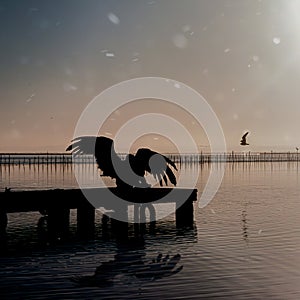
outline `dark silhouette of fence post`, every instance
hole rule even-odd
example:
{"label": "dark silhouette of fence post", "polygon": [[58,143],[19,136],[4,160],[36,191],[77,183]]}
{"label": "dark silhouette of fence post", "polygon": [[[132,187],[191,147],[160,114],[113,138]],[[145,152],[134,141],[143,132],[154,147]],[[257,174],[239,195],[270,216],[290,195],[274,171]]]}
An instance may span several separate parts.
{"label": "dark silhouette of fence post", "polygon": [[271,153],[270,157],[271,156],[270,158],[272,163],[273,161],[273,152],[272,149],[270,155]]}

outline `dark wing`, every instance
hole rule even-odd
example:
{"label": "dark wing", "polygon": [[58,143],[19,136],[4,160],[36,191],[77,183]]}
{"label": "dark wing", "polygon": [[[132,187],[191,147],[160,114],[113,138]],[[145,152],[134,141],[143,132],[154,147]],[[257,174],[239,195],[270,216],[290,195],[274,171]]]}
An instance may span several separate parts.
{"label": "dark wing", "polygon": [[137,152],[135,156],[135,160],[138,168],[140,170],[138,175],[144,175],[145,171],[151,173],[159,182],[162,187],[163,180],[167,186],[169,180],[173,185],[177,185],[177,181],[175,176],[171,168],[177,171],[177,167],[176,167],[175,163],[165,156],[149,149],[145,148],[140,148]]}
{"label": "dark wing", "polygon": [[247,132],[242,136],[242,140],[244,140],[245,141],[247,136],[249,132]]}
{"label": "dark wing", "polygon": [[247,134],[248,136],[249,131],[248,131],[243,135],[242,139],[246,139]]}
{"label": "dark wing", "polygon": [[249,132],[246,132],[242,137],[241,142],[240,140],[241,144],[245,144],[246,142],[246,138]]}
{"label": "dark wing", "polygon": [[92,154],[95,156],[98,167],[103,171],[103,176],[109,176],[116,179],[116,174],[113,165],[112,161],[119,163],[121,160],[114,150],[114,146],[113,141],[109,138],[102,136],[98,137],[94,136],[82,136],[72,140],[70,145],[67,147],[66,151],[71,151],[71,153],[75,155],[86,154]]}

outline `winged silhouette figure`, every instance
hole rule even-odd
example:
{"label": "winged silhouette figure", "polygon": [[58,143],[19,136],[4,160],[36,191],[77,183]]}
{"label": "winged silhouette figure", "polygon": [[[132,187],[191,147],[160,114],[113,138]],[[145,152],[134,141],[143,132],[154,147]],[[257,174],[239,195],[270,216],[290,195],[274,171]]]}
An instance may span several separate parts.
{"label": "winged silhouette figure", "polygon": [[115,152],[113,139],[103,136],[82,136],[72,140],[66,151],[71,151],[72,155],[88,154],[92,154],[94,155],[99,169],[103,172],[101,176],[108,176],[116,180],[117,187],[127,188],[134,187],[150,187],[145,178],[147,172],[153,175],[154,178],[158,180],[161,186],[165,183],[166,186],[169,182],[175,186],[177,182],[173,169],[177,171],[175,163],[167,157],[148,148],[139,148],[135,155],[129,154],[122,160],[120,156]]}
{"label": "winged silhouette figure", "polygon": [[246,138],[249,133],[250,132],[246,132],[242,137],[241,142],[240,140],[240,145],[244,146],[249,145],[246,140]]}

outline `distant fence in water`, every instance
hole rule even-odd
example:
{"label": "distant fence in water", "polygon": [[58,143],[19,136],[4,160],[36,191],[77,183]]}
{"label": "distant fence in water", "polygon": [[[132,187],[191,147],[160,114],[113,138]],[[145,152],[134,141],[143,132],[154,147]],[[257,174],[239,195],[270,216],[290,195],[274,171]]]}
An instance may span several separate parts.
{"label": "distant fence in water", "polygon": [[[278,162],[299,161],[299,156],[298,152],[230,152],[226,153],[214,153],[178,154],[164,154],[176,163],[201,163],[224,162]],[[0,165],[8,165],[13,164],[17,165],[26,164],[72,164],[73,160],[72,154],[68,153],[0,153]],[[76,158],[76,163],[89,164],[95,164],[95,159],[93,155],[81,155]],[[124,158],[126,154],[120,154],[120,156]]]}

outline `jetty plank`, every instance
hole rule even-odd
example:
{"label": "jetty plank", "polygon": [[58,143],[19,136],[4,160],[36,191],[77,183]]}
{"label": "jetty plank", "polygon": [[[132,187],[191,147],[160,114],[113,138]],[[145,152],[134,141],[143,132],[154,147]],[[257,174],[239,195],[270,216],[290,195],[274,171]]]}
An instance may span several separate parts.
{"label": "jetty plank", "polygon": [[139,188],[134,188],[129,190],[123,191],[117,188],[113,187],[111,188],[96,188],[82,189],[63,189],[19,191],[12,191],[0,192],[0,209],[4,210],[8,213],[19,212],[40,211],[52,208],[61,208],[76,209],[87,205],[91,205],[86,198],[85,195],[99,198],[98,206],[104,207],[107,209],[114,209],[119,202],[116,202],[114,195],[128,202],[128,205],[140,203],[148,203],[154,201],[158,204],[161,203],[175,203],[179,206],[187,201],[197,201],[197,189],[171,188],[149,188],[145,189]]}

